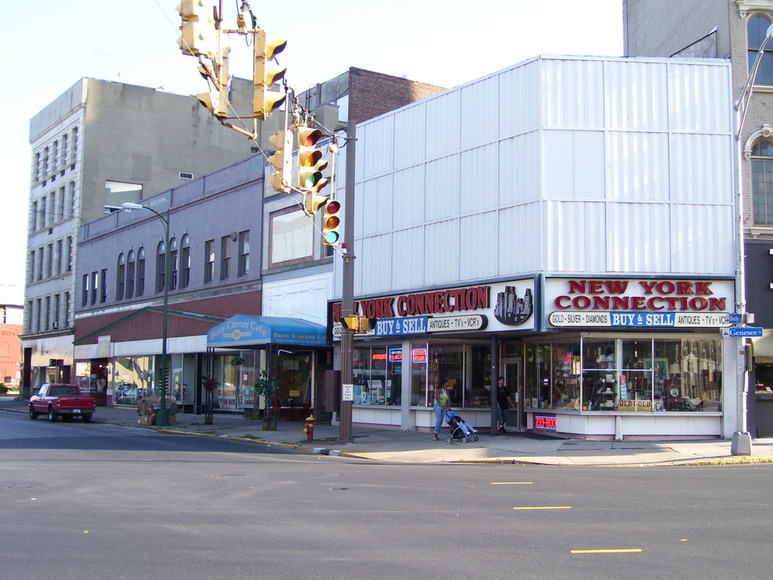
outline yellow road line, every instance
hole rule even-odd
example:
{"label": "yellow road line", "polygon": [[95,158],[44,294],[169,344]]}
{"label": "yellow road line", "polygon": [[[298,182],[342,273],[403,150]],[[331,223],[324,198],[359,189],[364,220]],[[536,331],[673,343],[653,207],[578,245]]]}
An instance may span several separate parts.
{"label": "yellow road line", "polygon": [[533,483],[534,482],[491,482],[491,485],[529,485]]}
{"label": "yellow road line", "polygon": [[594,550],[571,550],[570,553],[575,554],[589,554],[612,553],[637,553],[642,552],[642,549],[596,549]]}
{"label": "yellow road line", "polygon": [[567,509],[571,509],[571,506],[524,506],[522,507],[513,507],[514,510],[546,510]]}

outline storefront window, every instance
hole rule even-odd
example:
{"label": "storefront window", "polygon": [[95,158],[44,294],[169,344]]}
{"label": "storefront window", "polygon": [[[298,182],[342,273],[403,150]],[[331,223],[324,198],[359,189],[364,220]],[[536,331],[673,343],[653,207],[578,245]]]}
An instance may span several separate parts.
{"label": "storefront window", "polygon": [[761,393],[769,393],[773,392],[773,360],[768,360],[772,357],[756,357],[755,360],[754,370],[755,382],[755,391]]}
{"label": "storefront window", "polygon": [[675,341],[663,347],[669,347],[673,357],[668,359],[669,367],[663,390],[664,404],[665,410],[704,411],[721,411],[721,339],[697,339],[691,340]]}
{"label": "storefront window", "polygon": [[227,410],[234,410],[253,407],[253,401],[252,386],[255,381],[255,361],[257,353],[253,351],[235,351],[235,352],[214,357],[215,376],[220,384],[215,393],[214,402],[215,408]]}
{"label": "storefront window", "polygon": [[116,357],[113,361],[113,403],[120,405],[137,405],[137,399],[153,393],[153,356],[134,356],[132,357]]}
{"label": "storefront window", "polygon": [[398,345],[358,348],[354,349],[353,375],[354,379],[354,404],[373,405],[400,405],[401,399],[402,347]]}
{"label": "storefront window", "polygon": [[411,404],[415,406],[432,406],[435,387],[443,380],[449,380],[450,404],[455,407],[490,407],[490,391],[491,387],[490,368],[490,347],[481,345],[435,344],[415,343],[411,345],[412,380],[411,387]]}
{"label": "storefront window", "polygon": [[721,343],[719,339],[699,339],[665,340],[646,338],[591,338],[583,337],[574,342],[568,341],[527,344],[527,382],[526,405],[534,408],[603,411],[721,411]]}

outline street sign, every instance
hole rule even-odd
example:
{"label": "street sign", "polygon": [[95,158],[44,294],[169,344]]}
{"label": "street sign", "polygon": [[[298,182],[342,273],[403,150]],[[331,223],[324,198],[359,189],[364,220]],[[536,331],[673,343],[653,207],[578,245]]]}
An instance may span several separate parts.
{"label": "street sign", "polygon": [[730,328],[722,329],[722,337],[763,337],[763,327],[732,327]]}
{"label": "street sign", "polygon": [[353,390],[354,384],[342,384],[342,401],[350,401],[350,402],[354,400],[354,395]]}
{"label": "street sign", "polygon": [[728,322],[731,324],[739,324],[743,322],[743,314],[739,313],[728,313]]}

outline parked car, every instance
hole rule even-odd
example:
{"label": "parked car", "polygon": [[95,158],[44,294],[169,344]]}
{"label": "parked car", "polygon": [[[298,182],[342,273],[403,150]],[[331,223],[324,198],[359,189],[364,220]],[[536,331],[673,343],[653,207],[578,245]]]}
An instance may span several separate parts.
{"label": "parked car", "polygon": [[81,394],[78,385],[61,383],[43,383],[37,393],[30,398],[29,405],[29,418],[34,421],[39,415],[47,414],[50,422],[56,422],[60,416],[64,419],[75,417],[80,417],[83,422],[90,422],[96,407],[96,403],[93,397]]}

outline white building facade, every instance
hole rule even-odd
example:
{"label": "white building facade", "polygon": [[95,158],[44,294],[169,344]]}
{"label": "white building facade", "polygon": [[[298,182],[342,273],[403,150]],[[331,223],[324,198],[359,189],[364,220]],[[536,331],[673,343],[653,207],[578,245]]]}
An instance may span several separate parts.
{"label": "white building facade", "polygon": [[[485,427],[493,423],[492,388],[501,374],[517,407],[508,421],[511,427],[592,438],[675,437],[730,437],[736,428],[736,341],[724,339],[735,309],[738,242],[730,68],[723,60],[702,60],[540,57],[428,98],[357,126],[355,281],[356,312],[379,320],[374,330],[355,338],[353,422],[387,424],[406,429],[433,427],[433,390],[443,378],[452,381],[452,404],[470,423]],[[341,260],[336,260],[329,324],[334,336],[340,335]],[[346,197],[339,178],[338,198]]]}

